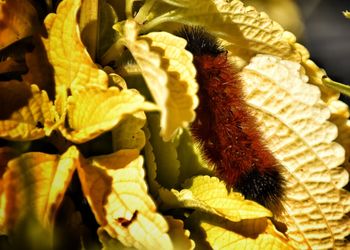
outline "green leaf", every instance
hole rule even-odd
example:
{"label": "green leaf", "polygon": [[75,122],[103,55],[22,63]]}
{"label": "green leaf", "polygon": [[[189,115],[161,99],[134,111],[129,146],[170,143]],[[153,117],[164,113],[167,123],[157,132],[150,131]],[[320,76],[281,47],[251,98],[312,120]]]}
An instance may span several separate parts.
{"label": "green leaf", "polygon": [[[160,128],[159,123],[160,118],[159,114],[151,113],[147,115],[148,127],[150,134],[149,142],[151,147],[146,150],[150,151],[146,158],[154,157],[154,161],[156,168],[156,181],[162,186],[170,189],[176,187],[178,183],[179,170],[180,164],[177,158],[177,153],[176,149],[177,145],[173,142],[165,142],[159,135]],[[149,160],[153,163],[152,159],[146,159]],[[151,153],[153,148],[153,156]],[[148,166],[151,168],[153,166]]]}
{"label": "green leaf", "polygon": [[208,160],[206,160],[203,154],[203,150],[201,149],[200,144],[195,142],[189,130],[184,129],[179,138],[179,143],[177,147],[178,161],[180,161],[180,173],[178,183],[183,183],[187,179],[191,178],[197,175],[213,175],[214,165],[210,164]]}
{"label": "green leaf", "polygon": [[105,1],[102,1],[101,6],[100,16],[99,23],[99,34],[97,52],[97,57],[99,60],[108,49],[117,39],[117,35],[116,31],[112,28],[114,24],[118,21],[118,18],[113,8],[110,4]]}

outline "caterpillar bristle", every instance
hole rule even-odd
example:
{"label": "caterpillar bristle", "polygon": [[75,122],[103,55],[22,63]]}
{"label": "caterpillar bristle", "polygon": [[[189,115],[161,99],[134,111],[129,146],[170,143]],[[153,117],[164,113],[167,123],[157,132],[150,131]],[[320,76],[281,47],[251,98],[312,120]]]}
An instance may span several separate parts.
{"label": "caterpillar bristle", "polygon": [[187,42],[187,44],[186,49],[191,52],[194,56],[198,55],[209,54],[215,56],[216,56],[226,51],[225,50],[219,43],[218,43],[216,38],[207,32],[206,32],[204,28],[199,26],[184,26],[180,31],[175,34],[177,35],[184,38]]}

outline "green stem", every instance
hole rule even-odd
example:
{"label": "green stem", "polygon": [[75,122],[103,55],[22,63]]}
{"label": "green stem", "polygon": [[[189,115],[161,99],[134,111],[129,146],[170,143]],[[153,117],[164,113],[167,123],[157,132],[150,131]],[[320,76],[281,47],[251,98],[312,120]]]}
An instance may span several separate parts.
{"label": "green stem", "polygon": [[104,54],[101,58],[101,65],[106,65],[113,61],[117,61],[121,56],[123,52],[123,49],[124,45],[122,39],[120,39],[110,47]]}
{"label": "green stem", "polygon": [[171,16],[171,13],[169,12],[167,13],[166,13],[153,19],[147,23],[143,25],[141,29],[141,33],[148,31],[149,31],[155,27],[163,23],[165,23],[171,21],[176,21],[178,18],[175,16]]}
{"label": "green stem", "polygon": [[323,80],[323,82],[326,86],[336,90],[345,95],[350,97],[350,86],[334,81],[328,77],[325,77],[321,80]]}
{"label": "green stem", "polygon": [[133,9],[133,4],[135,0],[126,0],[125,10],[127,19],[129,19],[133,18],[132,7]]}
{"label": "green stem", "polygon": [[147,0],[143,6],[140,9],[134,19],[134,20],[140,24],[142,24],[146,21],[147,17],[155,2],[155,0]]}

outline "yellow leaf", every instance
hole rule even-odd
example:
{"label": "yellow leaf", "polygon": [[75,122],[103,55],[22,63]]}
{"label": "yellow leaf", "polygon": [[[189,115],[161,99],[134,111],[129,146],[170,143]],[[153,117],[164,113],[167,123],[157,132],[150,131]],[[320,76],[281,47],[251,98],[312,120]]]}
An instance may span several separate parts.
{"label": "yellow leaf", "polygon": [[350,19],[350,13],[347,9],[346,11],[343,11],[343,15],[347,18]]}
{"label": "yellow leaf", "polygon": [[[285,32],[279,24],[271,20],[265,13],[261,13],[257,11],[252,7],[244,7],[242,2],[238,0],[227,1],[223,0],[217,0],[205,1],[195,0],[181,8],[173,8],[164,13],[153,13],[148,16],[155,17],[145,24],[144,30],[152,28],[158,23],[169,21],[174,21],[192,25],[198,25],[203,26],[211,33],[218,37],[223,39],[229,43],[228,49],[238,51],[237,48],[242,53],[243,58],[247,53],[250,57],[258,53],[263,53],[270,54],[297,61],[300,61],[300,56],[289,40],[285,39],[285,35],[289,37],[294,36],[290,33]],[[164,10],[161,5],[158,9],[154,7],[155,11]],[[157,19],[160,14],[161,16]]]}
{"label": "yellow leaf", "polygon": [[166,221],[167,220],[169,227],[169,235],[173,243],[174,247],[175,250],[181,250],[194,249],[195,245],[194,241],[189,238],[190,234],[189,230],[184,229],[184,224],[182,220],[176,219],[175,219],[171,216],[165,216]]}
{"label": "yellow leaf", "polygon": [[66,98],[68,89],[72,91],[73,96],[82,86],[98,86],[102,88],[107,88],[108,84],[108,78],[106,73],[98,68],[93,62],[81,40],[77,20],[77,15],[81,4],[81,0],[64,0],[59,5],[57,9],[57,14],[50,13],[45,20],[45,26],[48,31],[48,38],[42,38],[46,49],[48,58],[55,72],[54,76],[56,89],[56,106],[60,114],[62,114],[65,108]]}
{"label": "yellow leaf", "polygon": [[165,220],[160,214],[156,212],[156,206],[148,194],[146,182],[144,181],[143,158],[138,155],[138,150],[122,150],[110,155],[96,157],[86,161],[78,169],[78,173],[82,186],[83,191],[101,228],[108,232],[111,237],[117,239],[127,247],[132,247],[146,249],[172,249],[172,244],[170,239],[167,234],[168,226]]}
{"label": "yellow leaf", "polygon": [[0,2],[0,21],[1,25],[0,32],[0,50],[15,42],[21,39],[29,36],[33,34],[38,25],[37,14],[35,9],[32,5],[29,0],[5,0]]}
{"label": "yellow leaf", "polygon": [[61,126],[60,129],[62,133],[67,139],[76,143],[81,143],[90,140],[111,129],[127,116],[142,110],[155,110],[155,106],[152,104],[145,101],[143,96],[133,89],[124,89],[120,91],[118,88],[114,87],[103,89],[91,86],[87,88],[83,88],[74,95],[68,98],[68,127]]}
{"label": "yellow leaf", "polygon": [[202,233],[203,237],[196,239],[196,244],[202,244],[209,245],[213,249],[240,249],[244,250],[259,249],[272,249],[276,250],[281,249],[293,249],[288,240],[283,234],[277,231],[271,221],[266,218],[248,220],[244,220],[239,222],[233,222],[219,218],[213,217],[209,215],[197,212],[195,212],[190,218],[193,229],[192,232],[198,231]]}
{"label": "yellow leaf", "polygon": [[[184,189],[179,192],[179,191],[173,189],[172,192],[177,198],[177,203],[169,204],[171,206],[194,208],[200,211],[204,211],[208,213],[222,217],[234,222],[246,219],[252,219],[272,216],[271,212],[262,206],[253,201],[247,200],[239,193],[233,192],[232,191],[228,193],[226,186],[224,182],[215,177],[203,176],[198,176],[186,181],[184,185]],[[168,202],[163,199],[164,203]]]}
{"label": "yellow leaf", "polygon": [[19,157],[12,160],[8,163],[8,168],[3,177],[2,184],[2,192],[0,203],[0,211],[2,212],[0,216],[5,218],[4,223],[6,230],[11,230],[21,220],[30,214],[36,216],[37,218],[45,228],[52,230],[56,213],[62,201],[65,192],[69,184],[79,157],[79,152],[75,147],[71,147],[61,156],[36,152],[23,154]]}
{"label": "yellow leaf", "polygon": [[264,11],[269,15],[271,19],[277,22],[286,30],[290,31],[298,37],[302,34],[303,29],[303,25],[300,12],[299,7],[295,1],[291,0],[282,0],[278,1],[270,0],[245,0],[241,1],[246,5],[250,5],[253,6],[260,11]]}
{"label": "yellow leaf", "polygon": [[286,213],[283,217],[288,227],[287,236],[293,240],[296,248],[333,248],[337,246],[345,246],[344,237],[350,232],[349,221],[345,214],[348,210],[350,199],[349,193],[341,189],[348,181],[348,172],[338,166],[344,162],[344,149],[334,141],[337,136],[337,127],[328,121],[330,117],[330,111],[325,103],[320,98],[320,90],[315,86],[307,83],[307,78],[299,64],[274,57],[261,55],[254,57],[249,65],[243,69],[242,75],[245,85],[246,99],[258,121],[266,144],[285,168],[285,176],[287,180],[286,198],[284,202]]}
{"label": "yellow leaf", "polygon": [[50,134],[55,123],[55,110],[45,91],[40,91],[36,85],[32,85],[30,86],[25,83],[15,81],[11,81],[6,83],[2,83],[0,96],[2,96],[6,102],[2,111],[0,123],[0,137],[11,140],[34,140]]}
{"label": "yellow leaf", "polygon": [[[227,18],[227,23],[231,22],[231,25],[226,29],[219,29],[225,33],[220,37],[231,43],[236,47],[241,47],[257,53],[264,53],[278,56],[295,61],[299,61],[300,57],[296,50],[291,45],[289,41],[282,38],[285,36],[292,36],[291,32],[286,34],[282,27],[277,23],[273,21],[263,12],[259,12],[254,8],[250,6],[244,7],[241,1],[236,0],[228,2],[223,0],[215,0],[216,7],[221,15]],[[239,41],[235,36],[236,34],[230,31],[232,25],[236,25],[243,36],[243,40]]]}
{"label": "yellow leaf", "polygon": [[125,44],[132,54],[141,70],[142,74],[151,93],[155,101],[158,105],[161,111],[161,136],[167,141],[171,139],[179,128],[187,126],[195,117],[194,109],[198,106],[198,99],[196,95],[198,86],[195,80],[196,71],[192,62],[192,55],[184,49],[186,45],[186,41],[167,32],[153,32],[137,38],[137,27],[135,22],[131,21],[127,21],[125,25]]}

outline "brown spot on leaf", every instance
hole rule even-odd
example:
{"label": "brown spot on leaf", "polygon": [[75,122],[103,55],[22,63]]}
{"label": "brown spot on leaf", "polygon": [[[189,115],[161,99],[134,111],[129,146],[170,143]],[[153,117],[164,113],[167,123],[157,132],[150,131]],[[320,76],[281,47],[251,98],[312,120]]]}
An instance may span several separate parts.
{"label": "brown spot on leaf", "polygon": [[128,227],[137,217],[138,211],[136,210],[133,214],[130,220],[121,217],[121,218],[116,219],[116,221],[122,225],[124,227]]}

